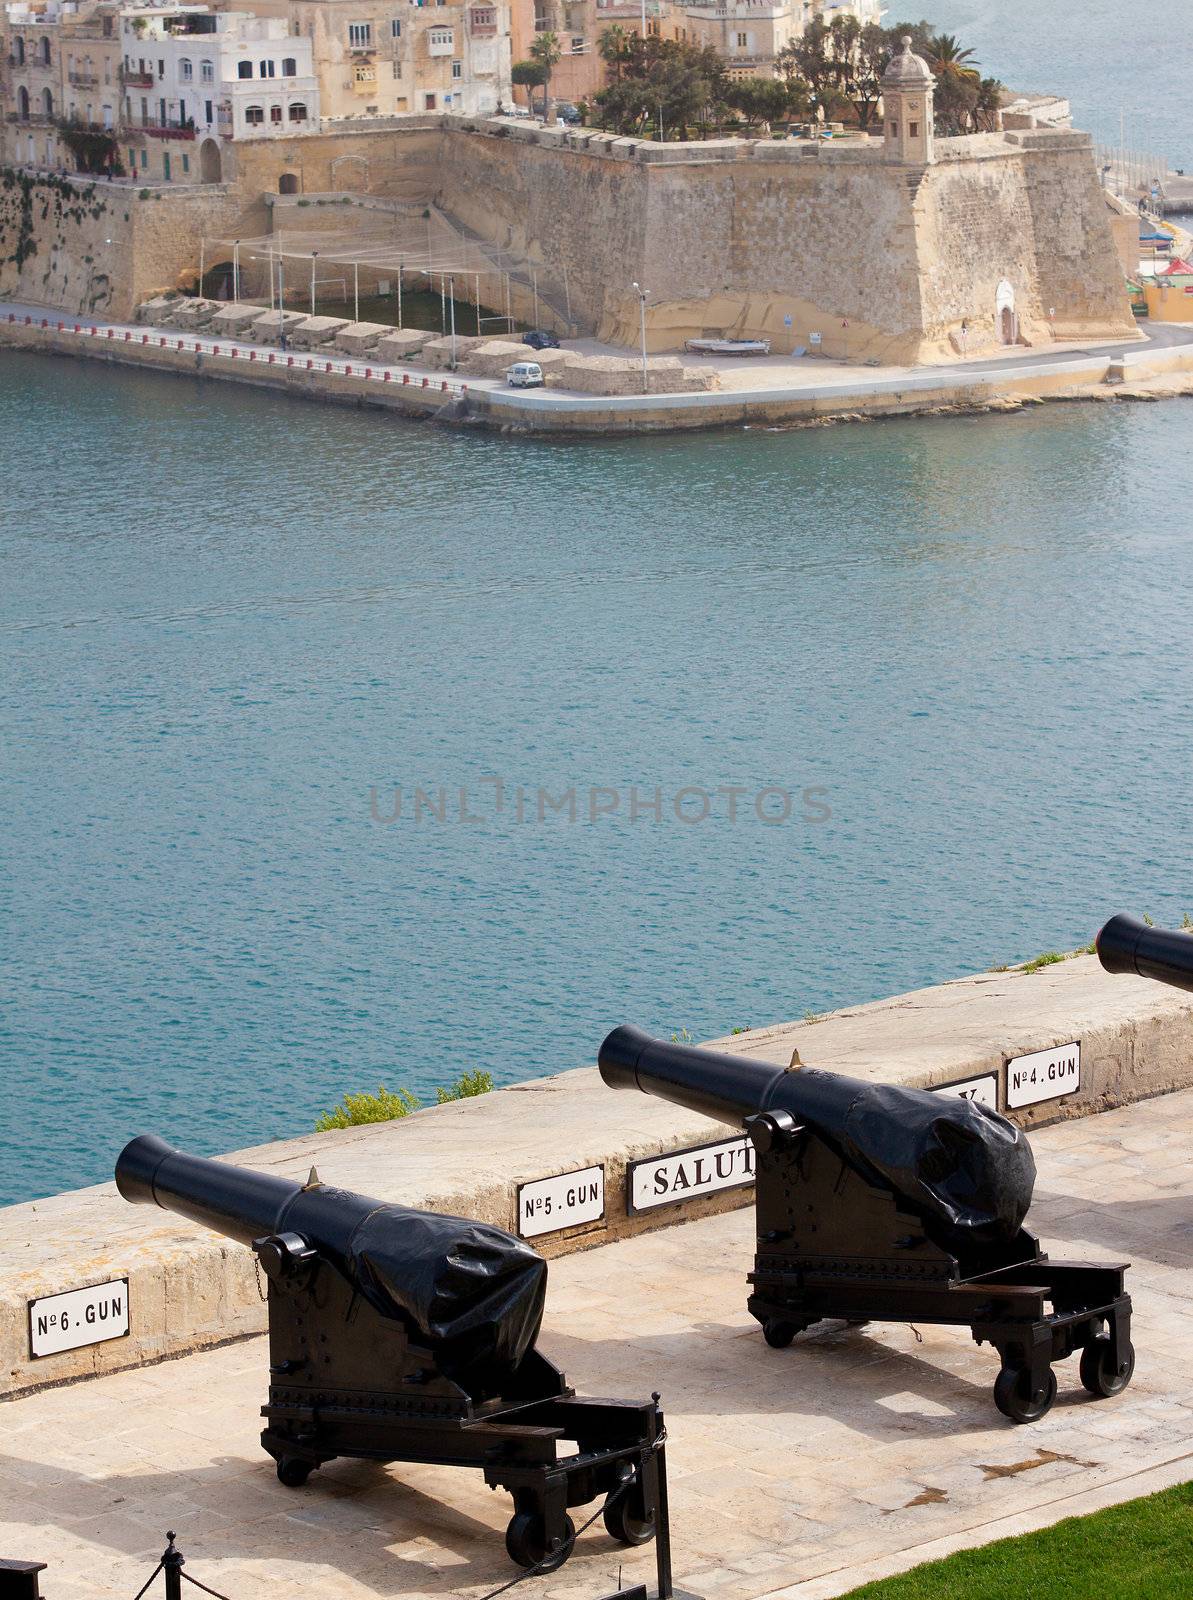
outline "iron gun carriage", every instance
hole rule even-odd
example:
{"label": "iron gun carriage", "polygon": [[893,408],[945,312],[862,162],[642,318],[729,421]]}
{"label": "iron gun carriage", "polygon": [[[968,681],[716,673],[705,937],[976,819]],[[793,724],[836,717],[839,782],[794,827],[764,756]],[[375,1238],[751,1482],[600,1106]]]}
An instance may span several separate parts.
{"label": "iron gun carriage", "polygon": [[604,1527],[621,1544],[642,1544],[659,1535],[660,1593],[670,1593],[663,1420],[656,1396],[644,1403],[578,1397],[535,1343],[544,1310],[547,1264],[529,1245],[494,1226],[375,1200],[310,1179],[305,1184],[178,1152],[154,1135],[140,1135],[127,1145],[115,1166],[118,1190],[129,1202],[157,1204],[251,1247],[267,1283],[270,1382],[261,1441],[286,1486],[302,1487],[312,1471],[338,1456],[480,1467],[489,1486],[511,1491],[515,1509],[506,1534],[506,1551],[518,1565],[551,1572],[570,1555],[576,1532],[567,1511],[605,1495]]}
{"label": "iron gun carriage", "polygon": [[1125,1389],[1133,1370],[1129,1298],[1124,1291],[1125,1265],[1050,1261],[1024,1223],[1032,1197],[1036,1166],[1026,1136],[1002,1116],[974,1100],[848,1078],[810,1067],[780,1067],[657,1039],[627,1025],[608,1035],[598,1056],[601,1076],[613,1088],[636,1088],[745,1131],[755,1151],[757,1247],[748,1305],[770,1345],[780,1348],[823,1318],[968,1325],[977,1343],[990,1342],[1001,1358],[993,1395],[1000,1412],[1017,1422],[1032,1422],[1048,1412],[1058,1389],[1052,1364],[1080,1349],[1080,1382],[1097,1397]]}

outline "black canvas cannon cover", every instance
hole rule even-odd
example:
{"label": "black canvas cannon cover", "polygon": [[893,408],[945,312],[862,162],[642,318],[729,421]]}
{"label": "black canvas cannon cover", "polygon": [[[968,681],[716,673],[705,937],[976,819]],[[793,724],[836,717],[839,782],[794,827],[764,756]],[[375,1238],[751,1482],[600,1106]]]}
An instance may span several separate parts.
{"label": "black canvas cannon cover", "polygon": [[783,1111],[810,1128],[860,1174],[897,1192],[954,1237],[981,1242],[1014,1239],[1030,1207],[1035,1177],[1034,1159],[1025,1135],[1001,1115],[976,1101],[913,1088],[867,1082],[810,1067],[785,1069],[739,1057],[658,1040],[634,1026],[622,1026],[606,1037],[599,1056],[601,1075],[612,1087],[636,1087],[738,1127],[761,1112]]}
{"label": "black canvas cannon cover", "polygon": [[542,1258],[528,1245],[500,1228],[478,1221],[378,1201],[329,1185],[297,1182],[176,1151],[155,1135],[141,1135],[124,1148],[116,1167],[117,1188],[128,1201],[158,1204],[247,1244],[265,1235],[297,1234],[326,1258],[381,1315],[405,1319],[423,1338],[442,1346],[454,1365],[482,1362],[500,1368],[515,1369],[534,1345],[544,1310],[547,1268]]}

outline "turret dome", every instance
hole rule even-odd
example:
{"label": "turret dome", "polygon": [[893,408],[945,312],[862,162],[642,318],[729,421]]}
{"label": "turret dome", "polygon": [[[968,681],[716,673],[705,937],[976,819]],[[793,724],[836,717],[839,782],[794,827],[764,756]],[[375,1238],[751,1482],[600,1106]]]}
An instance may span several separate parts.
{"label": "turret dome", "polygon": [[904,35],[901,42],[902,50],[893,56],[881,81],[881,86],[884,90],[891,89],[912,91],[917,90],[923,91],[934,86],[935,81],[933,73],[925,60],[912,52],[912,38]]}

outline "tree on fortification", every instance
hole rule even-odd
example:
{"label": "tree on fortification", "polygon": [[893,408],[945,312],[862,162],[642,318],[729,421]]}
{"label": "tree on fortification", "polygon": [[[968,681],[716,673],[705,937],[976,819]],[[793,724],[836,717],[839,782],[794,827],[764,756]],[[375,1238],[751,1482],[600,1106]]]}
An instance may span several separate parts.
{"label": "tree on fortification", "polygon": [[724,106],[726,89],[724,63],[715,49],[651,36],[644,39],[632,35],[628,58],[624,63],[621,81],[610,85],[595,96],[600,124],[625,133],[645,131],[653,121],[660,137],[686,140],[693,125],[706,130]]}
{"label": "tree on fortification", "polygon": [[528,107],[533,110],[533,88],[546,84],[548,72],[541,62],[534,60],[526,60],[512,64],[511,72],[511,81],[514,86],[526,87]]}

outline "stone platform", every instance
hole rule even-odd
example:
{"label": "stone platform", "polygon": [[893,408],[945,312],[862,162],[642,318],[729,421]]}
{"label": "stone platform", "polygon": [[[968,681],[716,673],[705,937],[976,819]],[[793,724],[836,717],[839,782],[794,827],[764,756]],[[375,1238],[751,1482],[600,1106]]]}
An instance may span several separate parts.
{"label": "stone platform", "polygon": [[[643,1395],[660,1388],[667,1413],[675,1573],[679,1589],[714,1600],[816,1600],[940,1554],[1127,1499],[1193,1475],[1193,1089],[1034,1132],[1039,1178],[1031,1222],[1053,1256],[1130,1260],[1138,1362],[1134,1384],[1119,1398],[1093,1402],[1078,1385],[1075,1359],[1059,1367],[1059,1400],[1043,1422],[1021,1428],[1003,1420],[990,1399],[997,1358],[958,1329],[820,1324],[785,1351],[769,1350],[743,1307],[753,1214],[739,1210],[619,1241],[553,1262],[543,1345],[582,1393]],[[0,1407],[0,1552],[50,1563],[43,1589],[56,1600],[130,1600],[150,1573],[172,1527],[194,1577],[236,1600],[289,1596],[336,1600],[484,1595],[514,1574],[500,1545],[511,1502],[465,1470],[333,1462],[299,1492],[281,1487],[256,1441],[267,1359],[262,1338],[15,1399]],[[615,1547],[596,1522],[563,1570],[519,1587],[528,1600],[586,1600],[653,1574],[653,1550]]]}

